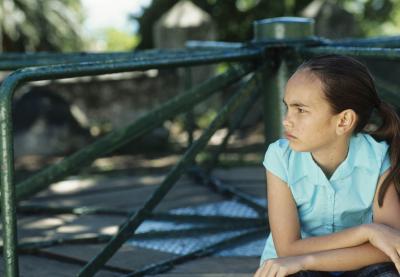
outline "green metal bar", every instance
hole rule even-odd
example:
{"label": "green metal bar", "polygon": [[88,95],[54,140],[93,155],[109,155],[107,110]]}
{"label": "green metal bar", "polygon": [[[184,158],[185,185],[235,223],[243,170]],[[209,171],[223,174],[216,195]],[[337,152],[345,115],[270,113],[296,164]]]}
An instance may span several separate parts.
{"label": "green metal bar", "polygon": [[374,76],[378,90],[378,93],[384,98],[388,101],[389,100],[390,100],[392,104],[396,105],[398,108],[400,105],[400,94],[395,92],[399,92],[399,88],[398,86],[394,84]]}
{"label": "green metal bar", "polygon": [[209,175],[203,170],[197,166],[193,166],[189,172],[190,176],[194,178],[198,182],[202,184],[210,186],[213,190],[220,194],[229,196],[230,197],[237,197],[239,201],[247,205],[256,211],[262,219],[264,217],[266,212],[266,208],[254,201],[251,196],[236,188],[224,185],[218,178]]}
{"label": "green metal bar", "polygon": [[328,46],[346,46],[355,47],[353,46],[362,47],[370,47],[391,48],[396,48],[400,47],[400,36],[390,36],[386,37],[373,37],[369,38],[353,39],[348,39],[329,41],[327,39],[326,44]]}
{"label": "green metal bar", "polygon": [[[21,69],[11,74],[5,79],[0,87],[0,127],[2,168],[0,172],[1,186],[1,200],[4,246],[3,254],[5,266],[5,271],[8,277],[18,276],[18,260],[16,252],[17,235],[16,230],[16,200],[17,196],[13,180],[14,176],[12,127],[11,106],[13,94],[18,85],[28,81],[74,77],[82,75],[93,75],[128,71],[167,65],[168,60],[162,60],[158,62],[147,63],[123,61],[118,62],[99,62],[65,65],[60,65]],[[91,146],[80,151],[74,155],[64,160],[61,166],[49,168],[36,175],[26,182],[22,182],[18,195],[19,199],[25,197],[42,189],[41,182],[47,185],[50,181],[59,179],[74,170],[79,169],[79,165],[85,164],[97,157],[98,149],[104,149],[110,146],[110,150],[116,148],[114,144],[118,142],[119,146],[133,137],[138,133],[143,134],[143,130],[149,130],[150,123],[163,122],[167,115],[172,117],[175,113],[171,111],[175,104],[185,102],[193,105],[204,96],[200,95],[220,88],[221,83],[228,84],[235,79],[246,74],[250,69],[245,70],[241,68],[223,75],[193,90],[193,94],[189,93],[185,94],[179,102],[175,99],[153,112],[152,117],[154,117],[152,122],[148,122],[149,117],[143,117],[129,128],[114,132]],[[189,58],[185,61],[173,60],[173,65],[186,65],[194,62],[204,63],[200,58]],[[217,58],[215,56],[206,60],[207,62],[219,60],[223,55]],[[36,182],[36,187],[31,190],[28,185]],[[232,55],[227,59],[233,59]],[[106,150],[102,153],[109,152]],[[192,97],[194,99],[186,99]]]}
{"label": "green metal bar", "polygon": [[[192,144],[194,139],[193,134],[194,136],[195,123],[194,121],[195,119],[193,110],[190,110],[186,113],[185,118],[185,122],[186,130],[188,138],[188,148]],[[189,67],[183,72],[184,78],[184,87],[185,91],[187,91],[191,88],[193,84],[192,77],[192,71],[190,67]]]}
{"label": "green metal bar", "polygon": [[[14,175],[13,152],[12,143],[13,145],[11,118],[11,98],[10,94],[4,93],[0,93],[0,132],[1,166],[0,176],[1,184],[1,193],[0,197],[1,201],[2,223],[3,231],[3,251],[4,269],[6,277],[14,277],[19,276],[18,261],[16,249],[17,241],[17,233],[16,210],[15,200],[16,196],[14,183],[13,181]],[[16,87],[12,87],[13,90]]]}
{"label": "green metal bar", "polygon": [[144,205],[141,209],[131,216],[127,222],[122,226],[118,233],[95,258],[88,263],[78,275],[79,276],[92,276],[98,271],[100,267],[106,263],[109,259],[121,246],[145,219],[147,213],[153,210],[185,171],[188,165],[193,161],[195,157],[206,145],[211,137],[215,132],[225,121],[229,114],[236,110],[242,100],[249,96],[254,82],[249,82],[249,87],[248,87],[237,92],[221,110],[208,128],[203,133],[201,137],[187,150],[182,158],[174,168],[170,172],[161,184]]}
{"label": "green metal bar", "polygon": [[222,241],[217,243],[212,244],[202,249],[196,250],[184,255],[155,264],[148,266],[143,269],[129,274],[123,277],[135,277],[148,275],[152,275],[168,271],[172,269],[175,265],[183,263],[192,260],[203,257],[208,256],[221,250],[230,247],[241,245],[249,241],[252,241],[259,236],[265,236],[265,227],[262,228],[258,228]]}
{"label": "green metal bar", "polygon": [[279,80],[281,75],[281,70],[279,70],[280,65],[282,61],[277,61],[269,67],[265,67],[263,75],[266,76],[262,80],[262,87],[263,91],[262,95],[263,101],[263,114],[264,130],[265,144],[267,145],[278,139],[281,135],[283,133],[281,120],[282,116],[281,99],[281,93],[279,84]]}
{"label": "green metal bar", "polygon": [[307,47],[298,48],[299,54],[307,58],[311,56],[327,54],[338,54],[355,56],[364,57],[384,59],[391,60],[400,60],[400,49],[375,48],[361,47],[311,47],[305,48]]}
{"label": "green metal bar", "polygon": [[[205,168],[206,175],[210,175],[212,169],[216,167],[217,163],[218,163],[220,154],[226,149],[228,142],[231,136],[240,125],[242,121],[250,110],[260,95],[262,91],[258,85],[258,89],[252,95],[235,116],[230,124],[229,123],[228,131],[223,140],[216,150],[215,150],[210,163],[209,162]],[[260,76],[256,71],[256,79],[258,84],[262,81]]]}
{"label": "green metal bar", "polygon": [[[256,58],[261,56],[260,49],[252,47],[238,49],[224,50],[151,50],[124,53],[88,54],[56,54],[42,55],[39,59],[31,56],[10,59],[8,58],[0,59],[0,70],[14,70],[20,68],[35,66],[43,66],[56,65],[61,66],[67,64],[77,64],[71,69],[79,71],[79,64],[90,63],[112,63],[126,61],[126,67],[130,67],[126,71],[123,66],[119,65],[120,70],[102,73],[93,73],[97,74],[113,73],[136,70],[144,70],[152,68],[160,68],[192,65],[205,64],[230,61],[242,61]],[[59,67],[54,67],[54,71],[59,71]],[[62,72],[67,69],[61,69]],[[136,67],[132,67],[135,63]],[[80,76],[79,74],[74,76]]]}
{"label": "green metal bar", "polygon": [[122,129],[114,131],[106,136],[66,158],[59,163],[49,167],[38,173],[27,180],[22,182],[17,185],[17,200],[21,200],[30,196],[45,188],[51,183],[61,179],[71,173],[90,163],[95,159],[112,151],[135,138],[139,137],[159,125],[167,119],[175,116],[183,111],[189,109],[198,103],[204,100],[214,92],[234,82],[249,72],[252,66],[244,67],[233,68],[227,72],[209,80],[193,88],[188,92],[177,96],[136,120],[134,123]]}
{"label": "green metal bar", "polygon": [[57,59],[65,59],[67,62],[69,58],[75,59],[79,59],[88,61],[90,60],[94,61],[99,60],[106,58],[110,59],[123,58],[156,58],[161,56],[164,57],[170,57],[178,55],[186,55],[190,54],[203,55],[208,55],[212,53],[216,53],[215,49],[204,49],[201,51],[194,51],[191,49],[152,49],[148,50],[132,51],[110,52],[71,52],[67,53],[57,52],[43,52],[27,53],[9,52],[0,54],[0,61],[21,59],[19,60],[50,60],[57,61]]}

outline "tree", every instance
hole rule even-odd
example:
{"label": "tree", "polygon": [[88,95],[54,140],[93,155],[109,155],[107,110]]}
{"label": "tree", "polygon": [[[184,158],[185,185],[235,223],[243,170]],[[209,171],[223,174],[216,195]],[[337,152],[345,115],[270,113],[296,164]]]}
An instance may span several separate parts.
{"label": "tree", "polygon": [[[219,40],[224,41],[248,41],[252,39],[253,35],[252,23],[256,20],[273,17],[286,16],[300,16],[301,11],[313,1],[311,0],[284,0],[280,1],[262,0],[190,0],[195,4],[210,14],[216,24]],[[355,15],[357,22],[361,25],[362,35],[370,35],[372,30],[380,30],[383,22],[392,22],[397,15],[393,12],[398,9],[400,5],[397,0],[325,0],[336,4]],[[180,0],[153,0],[150,6],[146,8],[141,16],[133,19],[138,20],[139,26],[139,34],[141,41],[138,48],[153,48],[152,30],[154,23],[166,12]],[[313,0],[316,1],[325,1],[323,0]]]}
{"label": "tree", "polygon": [[0,0],[1,21],[0,44],[2,52],[11,51],[16,51],[20,52],[27,51],[76,51],[82,49],[82,43],[80,32],[83,20],[83,15],[80,0]]}
{"label": "tree", "polygon": [[[218,0],[192,0],[193,3],[211,15],[216,24],[219,40],[226,41],[243,41],[250,40],[252,36],[252,24],[254,20],[268,18],[266,17],[286,16],[295,15],[312,0],[300,0],[296,1],[292,0],[279,1],[259,0],[238,0],[234,1]],[[153,0],[150,6],[146,8],[141,16],[133,19],[138,20],[139,26],[139,33],[141,40],[138,48],[153,48],[152,30],[154,23],[168,10],[180,0]]]}

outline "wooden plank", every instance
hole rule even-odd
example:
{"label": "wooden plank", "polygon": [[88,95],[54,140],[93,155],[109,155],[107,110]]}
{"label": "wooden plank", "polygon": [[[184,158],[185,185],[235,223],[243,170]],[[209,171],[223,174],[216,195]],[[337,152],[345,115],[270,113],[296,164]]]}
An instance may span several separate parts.
{"label": "wooden plank", "polygon": [[[144,187],[109,191],[90,194],[76,195],[70,195],[47,198],[35,197],[26,203],[34,203],[43,205],[64,206],[98,206],[125,209],[128,211],[140,208],[151,195],[156,188],[156,186]],[[222,200],[222,197],[212,192],[207,188],[198,185],[187,183],[181,183],[174,186],[159,205],[158,210],[165,211],[169,209],[218,201]]]}
{"label": "wooden plank", "polygon": [[265,182],[255,181],[241,181],[243,180],[238,181],[234,181],[230,180],[230,181],[223,182],[223,184],[229,186],[234,187],[252,196],[265,199],[266,197],[266,186]]}
{"label": "wooden plank", "polygon": [[99,176],[92,176],[79,178],[79,176],[69,179],[52,184],[47,190],[40,192],[37,196],[44,198],[60,195],[64,195],[85,194],[104,191],[104,192],[117,189],[136,188],[148,186],[155,186],[160,184],[165,177],[165,175],[157,174],[145,176],[115,176],[109,177]]}
{"label": "wooden plank", "polygon": [[[19,268],[21,277],[43,277],[48,276],[67,277],[76,276],[82,267],[81,265],[63,262],[47,258],[30,255],[19,255]],[[106,270],[100,270],[96,276],[103,277],[121,276],[121,273],[117,273]],[[0,263],[0,276],[5,276],[3,263]]]}
{"label": "wooden plank", "polygon": [[253,180],[263,182],[265,182],[265,170],[261,165],[258,167],[238,167],[227,169],[214,169],[212,172],[213,176],[214,176],[221,179],[221,180],[226,181],[230,180],[234,181],[243,180],[241,181]]}
{"label": "wooden plank", "polygon": [[[46,191],[42,192],[25,203],[36,203],[41,205],[66,206],[98,206],[122,209],[128,211],[140,208],[162,181],[165,175],[140,176],[136,177],[131,176],[106,178],[98,180],[56,184]],[[19,217],[19,238],[24,240],[45,239],[51,239],[81,235],[108,234],[115,234],[119,225],[125,221],[126,217],[122,216],[90,215],[75,216],[71,215],[49,215],[31,216],[24,215]],[[25,271],[30,274],[25,276],[74,276],[82,266],[54,260],[54,257],[72,258],[85,263],[90,260],[101,251],[105,244],[82,244],[80,245],[64,245],[49,247],[39,251],[45,255],[49,255],[49,258],[26,255],[21,256],[22,277]],[[207,257],[179,265],[163,276],[205,276],[214,277],[225,276],[240,277],[253,275],[258,265],[258,257]],[[222,201],[226,199],[204,186],[192,183],[188,178],[184,177],[176,184],[155,210],[164,212],[172,209]],[[127,245],[125,245],[109,260],[107,265],[132,271],[177,256],[173,254]],[[232,186],[258,197],[265,197],[265,174],[263,168],[241,168],[226,170],[216,170],[225,184]],[[101,276],[118,276],[122,275],[104,271]],[[34,272],[30,267],[41,267]],[[58,274],[62,271],[65,275]]]}
{"label": "wooden plank", "polygon": [[[18,221],[18,236],[19,242],[30,242],[36,240],[52,239],[57,231],[57,227],[58,228],[78,218],[74,215],[60,215],[48,216],[44,215],[36,216],[29,216],[25,215],[23,216],[19,216]],[[0,227],[0,241],[2,241],[2,237],[1,226]]]}
{"label": "wooden plank", "polygon": [[78,217],[64,225],[57,228],[54,233],[53,238],[66,238],[79,235],[86,235],[90,236],[92,235],[101,234],[114,235],[118,230],[118,226],[124,222],[126,218],[121,216],[93,215],[83,215]]}
{"label": "wooden plank", "polygon": [[[115,253],[113,257],[108,261],[106,265],[112,266],[129,270],[137,270],[154,263],[160,262],[160,261],[176,257],[176,255],[159,251],[136,247],[128,245],[123,245],[121,249]],[[77,259],[87,262],[97,255],[106,244],[91,244],[87,245],[68,245],[52,247],[41,250],[44,253],[54,254]]]}
{"label": "wooden plank", "polygon": [[[190,274],[190,277],[251,277],[255,274],[249,273],[222,273],[218,274],[210,273],[201,273],[199,274]],[[184,277],[188,276],[187,273],[167,273],[163,274],[151,275],[154,277]]]}
{"label": "wooden plank", "polygon": [[167,274],[183,274],[183,273],[192,275],[193,274],[211,274],[209,273],[218,274],[246,274],[255,273],[258,267],[259,263],[259,257],[223,257],[213,256],[194,260],[177,266]]}

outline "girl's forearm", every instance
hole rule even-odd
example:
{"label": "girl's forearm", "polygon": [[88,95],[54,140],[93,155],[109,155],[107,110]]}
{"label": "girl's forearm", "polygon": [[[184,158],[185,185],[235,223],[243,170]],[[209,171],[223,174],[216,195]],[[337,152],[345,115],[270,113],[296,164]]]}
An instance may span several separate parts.
{"label": "girl's forearm", "polygon": [[319,252],[305,255],[306,257],[304,266],[305,270],[330,271],[346,271],[355,270],[372,264],[391,261],[389,257],[378,249],[369,243],[366,243],[358,246],[340,249]]}
{"label": "girl's forearm", "polygon": [[313,237],[302,239],[297,240],[290,244],[287,248],[283,253],[277,253],[281,256],[294,256],[323,251],[330,250],[339,249],[361,245],[369,241],[368,234],[368,229],[367,225],[361,225],[354,227],[350,228],[334,233],[328,235]]}

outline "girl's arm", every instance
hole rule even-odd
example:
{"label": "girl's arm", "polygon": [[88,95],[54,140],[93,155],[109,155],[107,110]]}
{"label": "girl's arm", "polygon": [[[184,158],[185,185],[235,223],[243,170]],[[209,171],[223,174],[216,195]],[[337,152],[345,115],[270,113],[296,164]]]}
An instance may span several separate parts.
{"label": "girl's arm", "polygon": [[304,261],[302,266],[303,270],[333,271],[346,271],[355,270],[370,265],[378,263],[392,261],[389,257],[381,251],[369,243],[365,243],[365,244],[358,246],[347,248],[324,251],[316,253],[307,254],[303,256],[305,258],[299,259]]}
{"label": "girl's arm", "polygon": [[374,223],[364,226],[368,237],[371,243],[367,243],[360,246],[328,251],[306,255],[304,267],[309,270],[326,270],[330,271],[335,270],[352,270],[372,264],[386,261],[390,261],[394,262],[398,271],[400,272],[400,219],[399,215],[400,211],[400,203],[398,194],[393,183],[389,186],[385,195],[382,207],[378,206],[378,192],[388,171],[379,180],[375,195],[373,207]]}
{"label": "girl's arm", "polygon": [[278,177],[267,170],[267,184],[268,212],[270,227],[274,241],[275,248],[279,257],[294,256],[323,251],[343,248],[361,245],[368,242],[368,238],[367,231],[364,225],[347,229],[342,231],[322,236],[301,239],[300,230],[300,225],[296,205],[291,192],[287,184]]}
{"label": "girl's arm", "polygon": [[[399,255],[395,253],[396,249],[394,247],[390,247],[382,240],[383,236],[378,236],[385,231],[381,228],[369,228],[372,226],[362,225],[327,235],[302,239],[300,233],[300,225],[296,205],[288,185],[278,177],[267,170],[267,181],[268,213],[271,230],[276,250],[279,257],[294,256],[323,251],[358,246],[363,244],[369,242],[392,258],[392,260],[397,259]],[[378,179],[377,189],[374,196],[373,207],[374,222],[384,224],[400,231],[400,202],[394,184],[390,185],[386,193],[382,207],[378,206],[378,193],[384,180],[388,174],[388,170]]]}
{"label": "girl's arm", "polygon": [[[290,191],[284,182],[267,171],[268,193],[269,206],[273,211],[269,210],[271,230],[273,234],[275,246],[280,258],[267,260],[257,271],[255,276],[275,276],[276,271],[282,275],[293,274],[301,270],[336,271],[344,271],[355,270],[373,264],[392,260],[400,274],[400,219],[398,215],[400,210],[400,202],[394,184],[390,185],[385,195],[383,207],[378,207],[378,192],[387,173],[382,176],[379,180],[373,204],[374,223],[352,228],[327,236],[309,238],[301,240],[300,236],[298,219],[296,207]],[[366,239],[369,242],[354,246],[342,246],[356,244]],[[279,207],[282,215],[287,218],[279,218]],[[346,234],[354,237],[345,237],[341,234]],[[299,249],[300,245],[304,249]]]}

